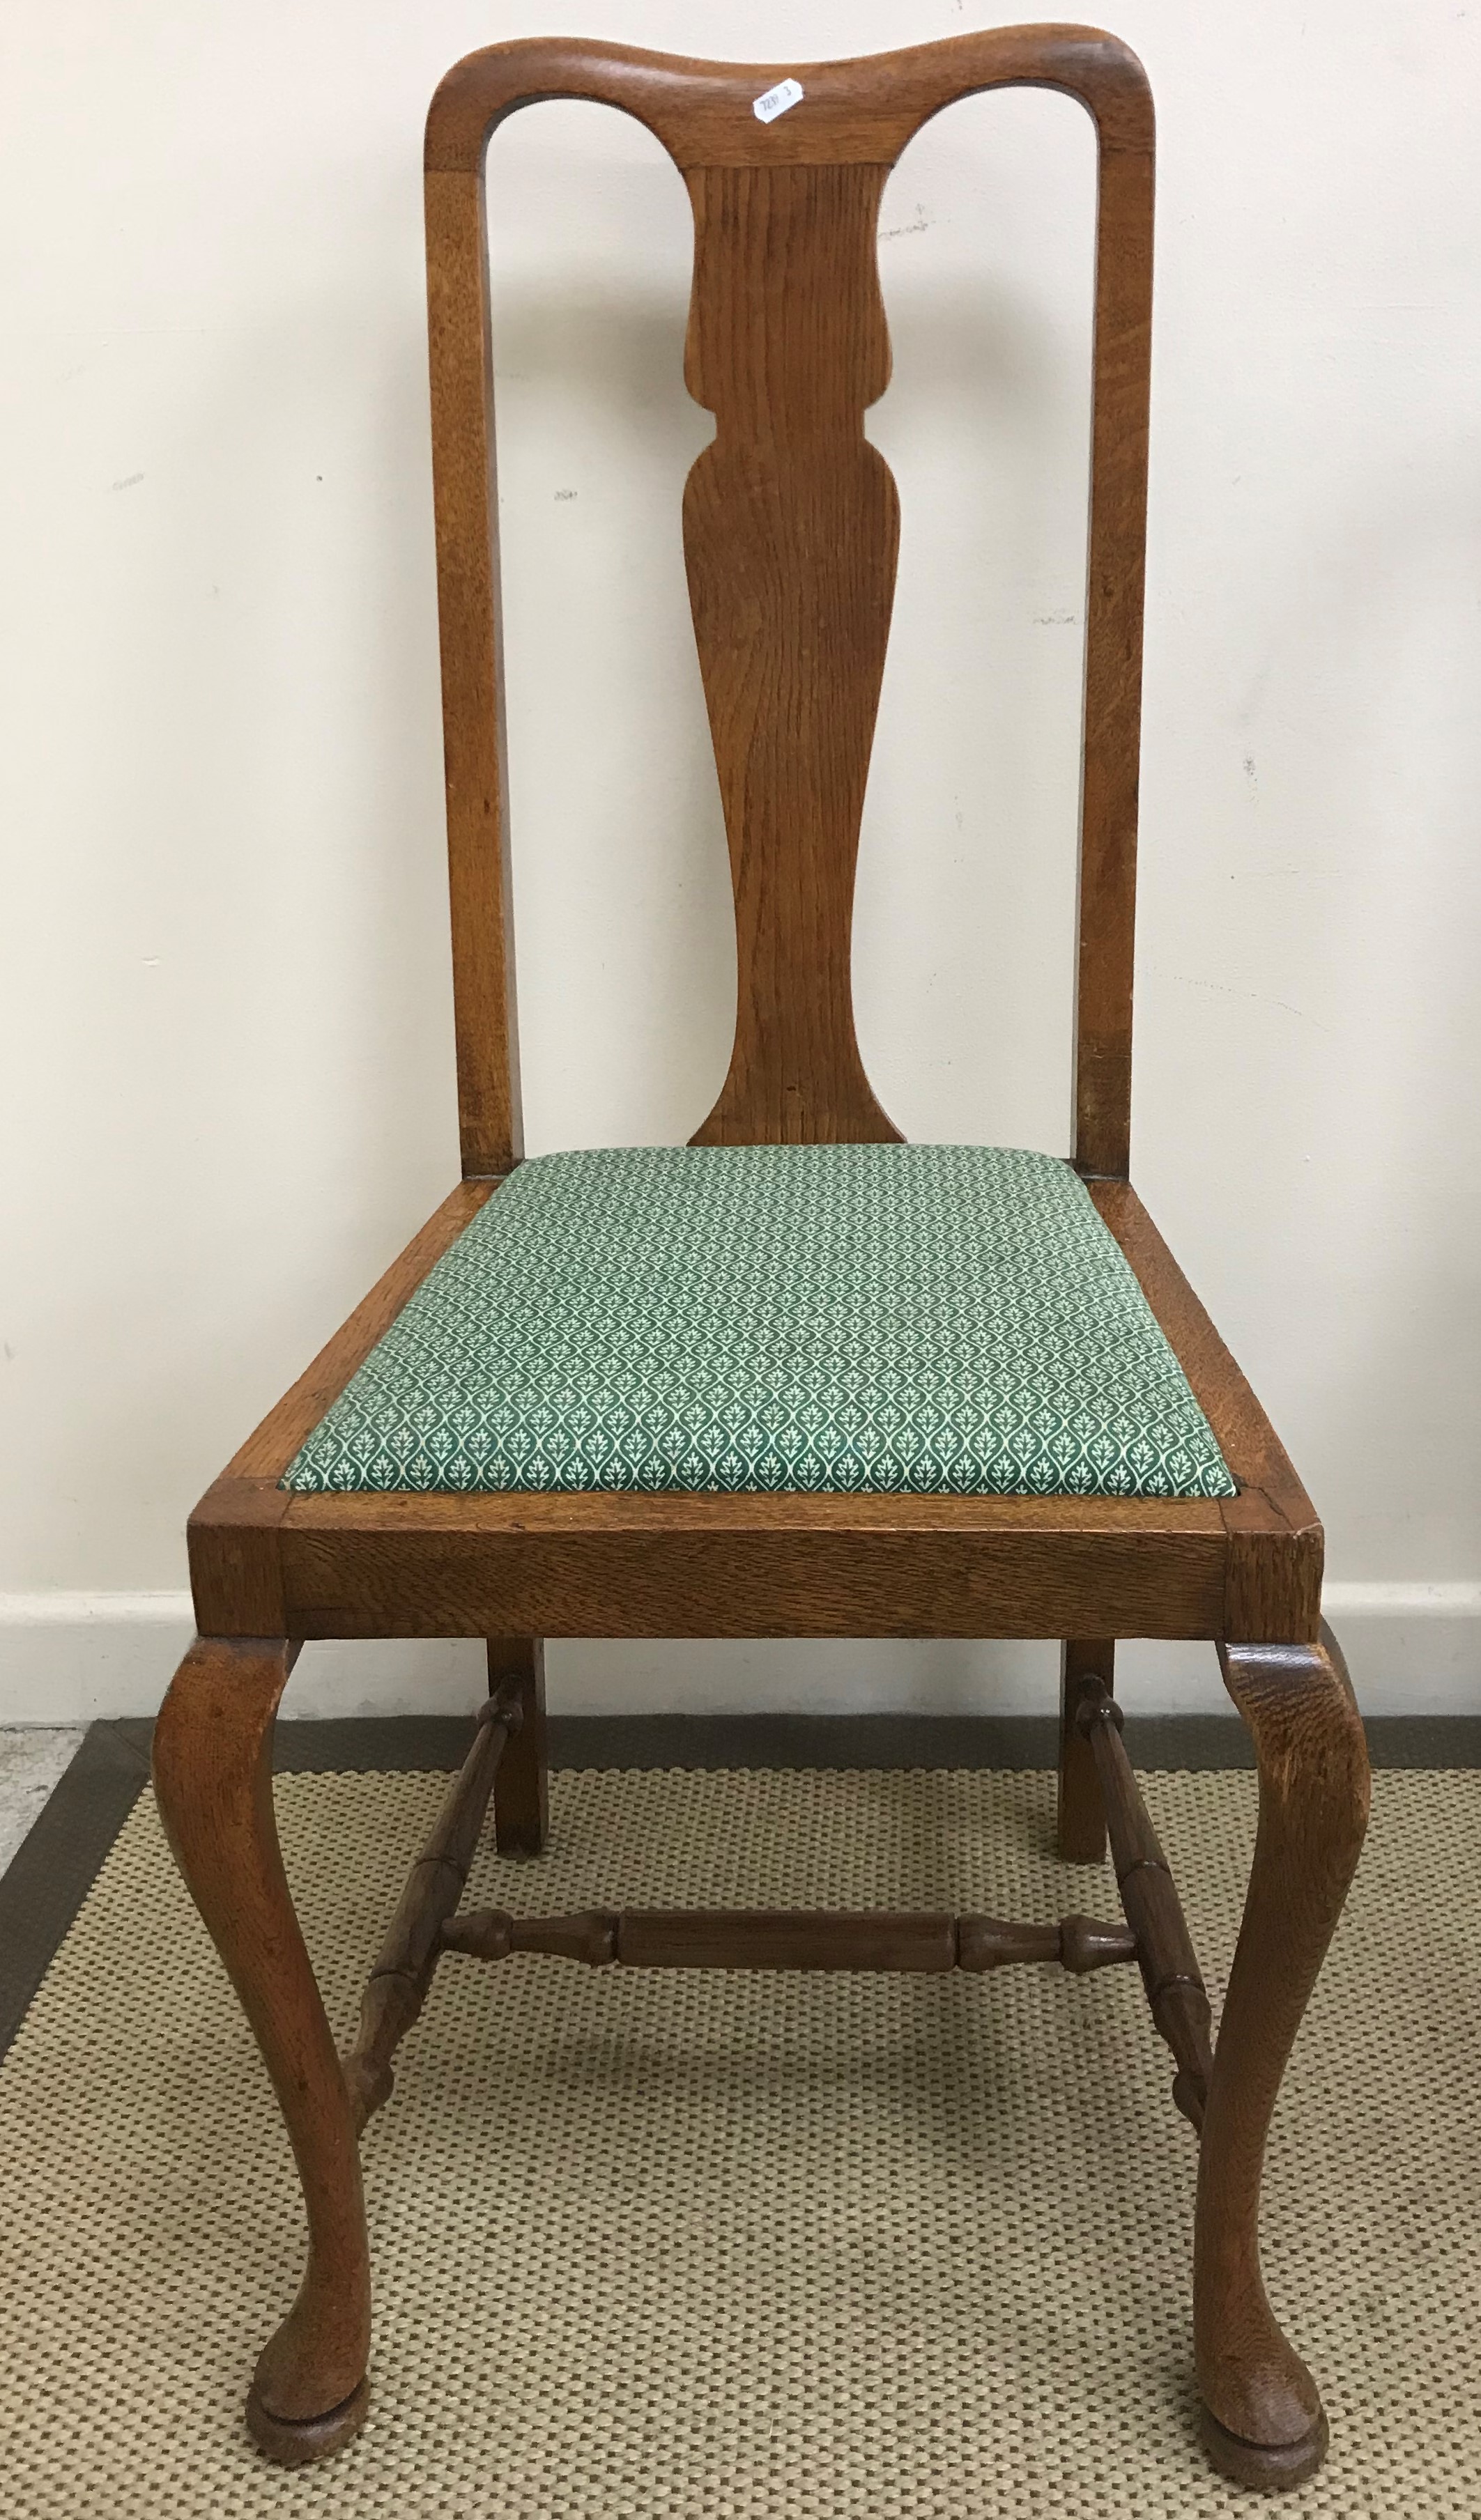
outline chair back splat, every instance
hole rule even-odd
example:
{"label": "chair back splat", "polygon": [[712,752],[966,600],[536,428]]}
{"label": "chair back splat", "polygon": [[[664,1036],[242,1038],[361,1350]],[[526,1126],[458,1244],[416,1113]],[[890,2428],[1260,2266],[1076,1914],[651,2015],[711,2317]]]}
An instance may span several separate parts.
{"label": "chair back splat", "polygon": [[[1001,28],[858,61],[814,65],[711,65],[592,41],[518,41],[468,56],[433,99],[426,150],[433,418],[460,1109],[465,1175],[504,1173],[521,1153],[512,955],[484,169],[487,138],[508,112],[552,96],[607,102],[632,113],[668,148],[689,187],[697,239],[685,370],[689,392],[716,415],[717,434],[688,475],[682,522],[691,600],[727,832],[738,929],[738,1019],[726,1082],[695,1143],[833,1143],[899,1139],[862,1070],[852,1012],[851,927],[858,831],[894,594],[899,525],[895,480],[863,432],[863,410],[885,390],[891,357],[874,249],[879,200],[888,173],[913,132],[949,103],[995,86],[1059,88],[1085,104],[1097,126],[1099,174],[1078,951],[1075,1161],[1087,1175],[1127,1176],[1151,277],[1154,119],[1142,68],[1122,43],[1092,28]],[[803,93],[768,120],[754,106],[785,78]]]}

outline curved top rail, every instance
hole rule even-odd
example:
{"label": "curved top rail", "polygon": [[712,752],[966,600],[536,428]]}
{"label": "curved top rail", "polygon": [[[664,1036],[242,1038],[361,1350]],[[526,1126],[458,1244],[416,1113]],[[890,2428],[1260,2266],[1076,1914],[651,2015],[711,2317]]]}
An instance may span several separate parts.
{"label": "curved top rail", "polygon": [[[1135,55],[1119,39],[1095,27],[1050,23],[984,30],[892,52],[825,63],[717,64],[589,39],[524,39],[481,49],[463,58],[440,83],[428,114],[425,160],[428,171],[476,173],[491,130],[505,114],[530,102],[560,98],[604,102],[630,112],[651,130],[684,172],[696,167],[865,162],[892,165],[915,131],[946,106],[979,90],[1021,84],[1056,88],[1078,99],[1095,118],[1103,151],[1149,152],[1153,141],[1153,110],[1146,74]],[[755,100],[787,76],[801,82],[803,102],[768,123],[754,115]]]}

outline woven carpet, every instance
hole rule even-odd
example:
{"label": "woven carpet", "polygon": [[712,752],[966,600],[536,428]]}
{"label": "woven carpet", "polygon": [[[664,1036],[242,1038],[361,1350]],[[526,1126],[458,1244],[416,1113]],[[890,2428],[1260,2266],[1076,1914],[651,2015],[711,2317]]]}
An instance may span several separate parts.
{"label": "woven carpet", "polygon": [[[286,2143],[245,2029],[143,1799],[123,1829],[0,2072],[0,2502],[12,2520],[235,2520],[303,2512],[415,2520],[1180,2520],[1259,2507],[1202,2463],[1190,2382],[1189,2269],[1195,2155],[1133,1970],[1079,1981],[1026,1967],[986,1979],[592,1972],[551,1959],[447,1960],[364,2150],[377,2288],[372,2414],[363,2436],[328,2466],[286,2476],[257,2459],[240,2422],[247,2374],[301,2273],[301,2213]],[[1481,1776],[1381,1774],[1365,1865],[1288,2077],[1267,2179],[1266,2254],[1271,2294],[1325,2393],[1333,2453],[1286,2511],[1423,2520],[1481,2512],[1481,2122],[1476,2107]],[[1050,1778],[1026,1774],[588,1774],[554,1780],[554,1851],[536,1867],[484,1859],[473,1899],[533,1910],[591,1902],[972,1906],[1026,1916],[1116,1912],[1109,1879],[1053,1863]],[[445,1778],[377,1775],[280,1778],[284,1849],[337,2032],[348,2031],[370,1954]],[[1255,1804],[1248,1775],[1149,1776],[1145,1780],[1217,1998],[1231,1950]]]}

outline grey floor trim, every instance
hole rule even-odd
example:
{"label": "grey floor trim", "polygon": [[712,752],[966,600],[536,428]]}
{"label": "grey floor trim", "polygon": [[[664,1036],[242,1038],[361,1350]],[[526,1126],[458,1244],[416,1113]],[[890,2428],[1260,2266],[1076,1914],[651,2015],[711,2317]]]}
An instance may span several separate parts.
{"label": "grey floor trim", "polygon": [[[717,1769],[1041,1769],[1058,1764],[1058,1729],[1055,1717],[951,1717],[894,1714],[820,1717],[777,1713],[764,1715],[572,1717],[551,1719],[551,1761],[553,1766]],[[1176,1724],[1163,1739],[1164,1727],[1128,1720],[1127,1738],[1142,1766],[1223,1766],[1248,1763],[1248,1739],[1237,1720]]]}
{"label": "grey floor trim", "polygon": [[150,1723],[94,1723],[0,1880],[0,2055],[6,2050],[32,1997],[149,1777]]}
{"label": "grey floor trim", "polygon": [[380,1773],[457,1770],[467,1755],[475,1732],[473,1717],[411,1716],[387,1718],[307,1719],[278,1723],[274,1739],[274,1771],[280,1774]]}
{"label": "grey floor trim", "polygon": [[[1057,1758],[1057,1725],[1052,1717],[827,1716],[774,1715],[552,1717],[549,1757],[557,1768],[942,1768],[1025,1770],[1053,1767]],[[4,2052],[126,1818],[148,1780],[152,1723],[132,1719],[95,1723],[0,1880],[0,2057]],[[397,1717],[288,1722],[277,1726],[273,1760],[278,1773],[452,1771],[460,1765],[473,1735],[470,1718]],[[1236,1717],[1129,1717],[1125,1736],[1135,1765],[1147,1771],[1247,1769],[1255,1764],[1248,1736]],[[1376,1769],[1481,1769],[1481,1718],[1373,1718],[1366,1726],[1371,1759]]]}

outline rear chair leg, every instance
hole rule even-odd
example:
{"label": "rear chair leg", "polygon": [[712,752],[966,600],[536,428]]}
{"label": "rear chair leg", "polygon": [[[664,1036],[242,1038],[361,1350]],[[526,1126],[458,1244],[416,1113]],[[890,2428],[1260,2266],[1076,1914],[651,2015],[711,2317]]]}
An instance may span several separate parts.
{"label": "rear chair leg", "polygon": [[1226,1684],[1253,1737],[1260,1774],[1260,1813],[1252,1871],[1216,2050],[1200,2152],[1194,2272],[1195,2340],[1205,2446],[1219,2470],[1242,2485],[1268,2489],[1296,2485],[1319,2466],[1326,2446],[1326,2423],[1315,2383],[1275,2323],[1262,2281],[1257,2232],[1265,2140],[1285,2064],[1358,1861],[1368,1808],[1368,1769],[1363,1728],[1336,1642],[1324,1629],[1322,1643],[1220,1646]]}
{"label": "rear chair leg", "polygon": [[281,1640],[200,1639],[182,1662],[156,1725],[154,1782],[163,1824],[182,1873],[237,1991],[272,2080],[297,2160],[308,2221],[308,2265],[298,2298],[259,2358],[247,2405],[247,2425],[260,2448],[281,2464],[295,2466],[325,2456],[357,2431],[367,2410],[370,2318],[368,2255],[356,2137],[344,2079],[284,1873],[273,1815],[270,1747],[275,1715],[294,1653]]}
{"label": "rear chair leg", "polygon": [[519,1688],[523,1719],[506,1746],[496,1774],[493,1795],[496,1850],[501,1855],[539,1855],[545,1848],[548,1830],[543,1639],[491,1637],[487,1642],[489,1698],[497,1698],[511,1682]]}
{"label": "rear chair leg", "polygon": [[1114,1696],[1114,1644],[1112,1641],[1066,1642],[1062,1649],[1060,1760],[1058,1795],[1058,1853],[1063,1862],[1103,1864],[1107,1846],[1105,1818],[1094,1755],[1089,1739],[1077,1723],[1086,1683],[1100,1680],[1108,1696]]}

